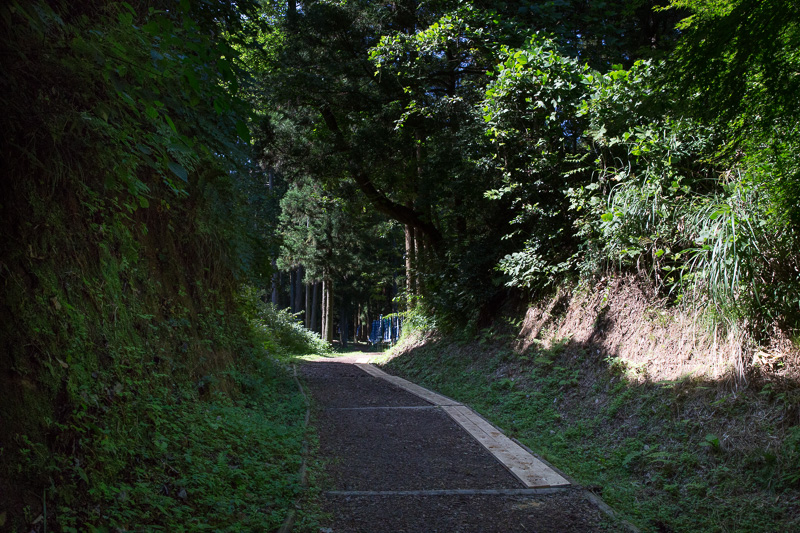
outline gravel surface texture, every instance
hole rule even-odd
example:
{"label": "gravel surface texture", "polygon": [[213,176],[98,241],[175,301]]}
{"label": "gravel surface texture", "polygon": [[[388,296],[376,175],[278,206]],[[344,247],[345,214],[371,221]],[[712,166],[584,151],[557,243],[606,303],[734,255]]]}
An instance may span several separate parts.
{"label": "gravel surface texture", "polygon": [[380,379],[374,378],[354,365],[330,362],[322,363],[308,363],[303,366],[302,371],[306,382],[311,389],[313,398],[320,408],[374,407],[421,406],[430,406],[428,402],[392,384]]}
{"label": "gravel surface texture", "polygon": [[440,409],[433,408],[424,410],[393,409],[389,410],[329,410],[319,414],[320,452],[327,457],[335,457],[328,468],[335,490],[409,490],[456,489],[523,488],[522,484],[490,455],[482,446]]}
{"label": "gravel surface texture", "polygon": [[358,497],[347,496],[327,497],[327,506],[334,516],[333,531],[368,533],[386,532],[431,533],[499,533],[522,532],[554,533],[571,532],[602,532],[614,531],[598,525],[601,520],[595,507],[581,496],[580,491],[566,490],[556,495],[527,497],[519,496],[380,496]]}
{"label": "gravel surface texture", "polygon": [[358,359],[351,357],[306,363],[299,369],[315,403],[314,422],[320,437],[320,455],[325,463],[326,481],[323,495],[322,507],[329,517],[319,531],[326,533],[362,532],[367,533],[402,532],[427,533],[486,532],[571,532],[626,531],[606,516],[577,488],[554,490],[546,494],[425,494],[347,494],[347,491],[408,491],[521,489],[524,485],[442,410],[384,380],[371,376],[352,364]]}

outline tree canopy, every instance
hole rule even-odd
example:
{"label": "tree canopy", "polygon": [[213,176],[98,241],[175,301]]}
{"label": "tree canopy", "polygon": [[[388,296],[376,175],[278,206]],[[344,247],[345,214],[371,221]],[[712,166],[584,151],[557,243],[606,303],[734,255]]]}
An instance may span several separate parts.
{"label": "tree canopy", "polygon": [[406,290],[424,295],[432,313],[460,320],[475,316],[480,308],[508,287],[537,290],[565,279],[588,279],[608,269],[636,269],[675,301],[706,302],[729,316],[748,317],[765,326],[776,320],[792,328],[797,316],[797,279],[796,264],[796,169],[797,35],[795,7],[786,2],[426,2],[330,2],[306,2],[290,23],[272,29],[282,35],[255,76],[262,85],[258,101],[270,109],[259,126],[264,160],[292,175],[318,183],[329,194],[357,194],[371,210],[406,228]]}

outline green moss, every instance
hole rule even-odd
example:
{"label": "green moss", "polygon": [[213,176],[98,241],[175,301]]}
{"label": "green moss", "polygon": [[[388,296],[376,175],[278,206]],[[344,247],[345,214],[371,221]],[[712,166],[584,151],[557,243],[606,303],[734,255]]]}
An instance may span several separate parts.
{"label": "green moss", "polygon": [[[164,221],[152,220],[146,236],[137,218],[95,203],[92,213],[71,211],[36,200],[27,206],[31,215],[41,217],[40,225],[21,225],[19,238],[31,246],[23,253],[5,256],[0,329],[7,352],[0,377],[3,425],[0,486],[5,494],[14,488],[8,519],[12,529],[22,529],[43,512],[46,500],[49,523],[69,532],[110,525],[121,529],[176,530],[208,527],[231,531],[277,528],[300,493],[297,475],[305,429],[302,425],[304,404],[294,383],[263,349],[254,350],[252,329],[236,304],[231,285],[210,275],[218,258],[208,255],[208,263],[188,262],[199,243],[167,228],[183,223],[177,210]],[[271,345],[276,353],[285,349],[280,341]],[[50,228],[45,236],[38,233],[41,226]]]}

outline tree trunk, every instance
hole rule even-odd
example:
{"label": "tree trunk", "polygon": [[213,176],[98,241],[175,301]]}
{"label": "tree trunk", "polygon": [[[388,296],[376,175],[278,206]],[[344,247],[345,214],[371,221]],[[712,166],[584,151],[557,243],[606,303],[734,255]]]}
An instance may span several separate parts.
{"label": "tree trunk", "polygon": [[328,296],[327,287],[327,280],[323,278],[322,285],[321,317],[321,321],[320,334],[323,339],[327,340],[327,294]]}
{"label": "tree trunk", "polygon": [[281,304],[281,291],[283,279],[282,273],[279,270],[277,276],[277,281],[275,293],[274,303],[280,310]]}
{"label": "tree trunk", "polygon": [[291,313],[295,312],[294,286],[295,284],[295,274],[293,270],[289,270],[288,274],[289,276],[288,298],[289,308]]}
{"label": "tree trunk", "polygon": [[348,313],[345,305],[343,303],[340,309],[340,314],[339,335],[340,345],[343,349],[347,348],[349,328],[348,323]]}
{"label": "tree trunk", "polygon": [[360,309],[360,305],[357,305],[353,316],[353,328],[352,332],[354,337],[352,337],[354,342],[359,342],[359,326],[360,322],[359,321],[360,315],[359,311]]}
{"label": "tree trunk", "polygon": [[423,232],[415,227],[413,237],[414,259],[415,258],[413,272],[415,292],[415,296],[424,296],[425,290],[423,281],[420,273],[425,271],[426,267],[425,261],[426,261],[423,239]]}
{"label": "tree trunk", "polygon": [[294,312],[299,313],[304,311],[303,306],[303,267],[299,265],[295,271],[294,297]]}
{"label": "tree trunk", "polygon": [[405,241],[405,258],[406,280],[407,302],[407,309],[413,309],[415,301],[414,297],[416,290],[414,267],[416,259],[414,241],[414,228],[408,225],[404,225]]}
{"label": "tree trunk", "polygon": [[273,305],[278,306],[278,294],[279,278],[279,274],[277,268],[277,261],[273,259],[272,264],[273,272],[271,278],[271,301]]}
{"label": "tree trunk", "polygon": [[311,297],[310,298],[311,289],[310,291],[311,284],[305,284],[304,288],[305,294],[305,304],[304,321],[304,325],[306,329],[310,329],[311,307],[310,309]]}
{"label": "tree trunk", "polygon": [[321,332],[318,328],[319,310],[319,296],[320,282],[313,282],[313,296],[311,305],[310,322],[310,328],[312,331]]}
{"label": "tree trunk", "polygon": [[329,278],[323,280],[323,337],[328,343],[333,341],[333,294],[333,281]]}
{"label": "tree trunk", "polygon": [[333,304],[334,304],[333,291],[333,281],[328,278],[325,288],[326,295],[325,298],[325,315],[326,319],[325,330],[325,340],[329,342],[333,342],[334,333],[333,328],[333,313],[334,309]]}

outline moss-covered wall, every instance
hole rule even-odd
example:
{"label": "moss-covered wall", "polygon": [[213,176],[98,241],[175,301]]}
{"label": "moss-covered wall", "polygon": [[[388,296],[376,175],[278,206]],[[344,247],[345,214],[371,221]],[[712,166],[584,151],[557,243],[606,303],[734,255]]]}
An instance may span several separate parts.
{"label": "moss-covered wall", "polygon": [[[110,494],[130,494],[123,484],[155,483],[147,472],[163,470],[175,451],[153,452],[157,437],[170,409],[194,409],[217,392],[235,392],[230,364],[250,350],[245,322],[234,302],[243,251],[239,187],[249,174],[240,172],[246,146],[237,149],[240,103],[232,93],[233,73],[219,71],[221,57],[231,50],[217,26],[242,20],[234,5],[209,13],[189,2],[161,11],[157,2],[96,2],[70,3],[40,0],[0,5],[0,50],[4,69],[0,81],[0,333],[0,526],[29,531],[48,524],[82,529],[105,520],[101,509],[128,508]],[[152,523],[146,516],[137,525]]]}
{"label": "moss-covered wall", "polygon": [[[226,383],[211,377],[228,366],[247,338],[242,321],[233,304],[234,274],[225,264],[224,245],[208,250],[208,239],[194,227],[203,210],[196,200],[169,203],[167,198],[131,212],[118,208],[116,197],[83,186],[64,186],[47,193],[47,181],[4,183],[2,190],[3,245],[0,266],[0,337],[3,343],[0,364],[1,468],[0,491],[10,499],[10,508],[41,507],[42,489],[51,489],[63,499],[70,490],[81,491],[80,478],[88,471],[112,478],[128,463],[91,465],[98,447],[149,437],[127,429],[130,403],[134,398],[189,382],[204,395]],[[73,465],[58,463],[69,458]]]}

